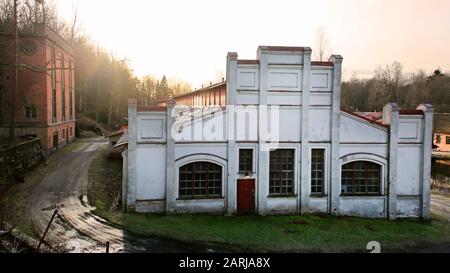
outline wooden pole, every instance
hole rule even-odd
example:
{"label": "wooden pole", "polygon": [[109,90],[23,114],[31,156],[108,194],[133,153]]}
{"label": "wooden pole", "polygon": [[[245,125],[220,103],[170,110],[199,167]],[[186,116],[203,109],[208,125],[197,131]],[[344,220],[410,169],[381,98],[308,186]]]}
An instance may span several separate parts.
{"label": "wooden pole", "polygon": [[53,214],[51,218],[43,235],[42,236],[40,241],[36,249],[38,251],[45,238],[54,219],[58,211],[57,209],[56,209]]}

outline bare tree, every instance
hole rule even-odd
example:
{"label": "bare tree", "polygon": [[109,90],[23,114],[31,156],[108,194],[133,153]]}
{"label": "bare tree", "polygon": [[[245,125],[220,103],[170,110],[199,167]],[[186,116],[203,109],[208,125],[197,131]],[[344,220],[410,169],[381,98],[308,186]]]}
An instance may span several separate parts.
{"label": "bare tree", "polygon": [[78,33],[77,29],[78,9],[78,2],[75,2],[73,8],[73,16],[71,24],[70,33],[70,44],[73,44],[74,40]]}
{"label": "bare tree", "polygon": [[315,34],[315,59],[320,60],[318,61],[323,61],[326,56],[330,55],[331,48],[330,43],[330,39],[327,32],[325,27],[321,26],[316,29]]}

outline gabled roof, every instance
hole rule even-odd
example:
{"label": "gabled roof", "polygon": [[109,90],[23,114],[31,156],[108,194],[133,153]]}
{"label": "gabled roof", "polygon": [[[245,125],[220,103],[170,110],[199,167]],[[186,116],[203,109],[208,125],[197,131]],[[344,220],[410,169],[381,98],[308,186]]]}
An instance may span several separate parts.
{"label": "gabled roof", "polygon": [[376,126],[381,127],[385,129],[385,128],[389,128],[389,125],[383,124],[381,122],[372,120],[372,119],[366,117],[356,113],[350,111],[344,110],[346,109],[341,109],[341,112],[351,115],[354,117],[358,118],[362,120],[367,121]]}
{"label": "gabled roof", "polygon": [[[220,81],[222,82],[215,83],[197,90],[176,96],[172,98],[174,99],[183,98],[183,97],[190,96],[194,94],[200,93],[211,89],[225,85],[226,85],[226,81]],[[157,103],[166,102],[170,99],[166,98],[157,102]]]}

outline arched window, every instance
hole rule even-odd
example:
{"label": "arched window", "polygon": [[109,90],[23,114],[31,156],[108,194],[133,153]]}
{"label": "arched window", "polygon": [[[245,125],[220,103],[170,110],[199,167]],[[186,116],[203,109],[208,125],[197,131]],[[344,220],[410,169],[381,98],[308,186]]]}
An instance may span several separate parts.
{"label": "arched window", "polygon": [[341,193],[349,195],[381,195],[381,175],[381,165],[372,162],[366,161],[355,161],[342,165],[341,182]]}
{"label": "arched window", "polygon": [[179,170],[179,198],[198,198],[221,197],[222,193],[222,166],[209,162],[193,162],[180,167]]}

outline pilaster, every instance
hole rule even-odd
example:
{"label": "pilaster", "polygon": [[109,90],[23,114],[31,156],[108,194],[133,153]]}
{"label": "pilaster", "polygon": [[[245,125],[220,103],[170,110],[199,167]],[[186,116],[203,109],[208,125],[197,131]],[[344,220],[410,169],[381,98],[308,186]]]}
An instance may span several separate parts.
{"label": "pilaster", "polygon": [[422,104],[417,107],[418,110],[422,110],[424,114],[423,139],[423,155],[422,162],[423,166],[422,177],[421,191],[422,195],[421,206],[421,217],[424,219],[430,219],[430,193],[431,171],[431,166],[432,144],[433,138],[432,134],[433,122],[433,106],[430,104]]}
{"label": "pilaster", "polygon": [[333,62],[333,79],[332,102],[331,125],[331,170],[329,191],[330,195],[330,202],[329,209],[331,214],[338,214],[339,210],[340,190],[340,117],[341,85],[342,63],[343,59],[341,55],[332,55],[329,60]]}
{"label": "pilaster", "polygon": [[175,167],[175,142],[171,132],[172,127],[175,121],[175,117],[172,113],[175,105],[175,100],[171,99],[167,102],[166,127],[166,213],[174,213],[176,210],[176,199],[177,199],[175,175],[176,172]]}
{"label": "pilaster", "polygon": [[309,103],[311,84],[311,49],[303,51],[302,91],[301,121],[301,158],[296,160],[298,166],[298,162],[301,162],[300,175],[301,179],[297,185],[299,189],[298,193],[300,197],[300,212],[305,213],[309,211],[308,206],[309,202],[311,174],[310,173],[310,160],[309,137],[309,124],[310,102]]}
{"label": "pilaster", "polygon": [[267,200],[269,193],[269,154],[270,152],[267,148],[267,140],[262,136],[266,133],[261,131],[269,127],[265,123],[268,119],[267,93],[268,85],[268,59],[264,48],[260,48],[258,53],[260,65],[260,80],[259,87],[260,85],[258,116],[258,156],[258,183],[256,187],[258,194],[257,209],[259,214],[264,214],[267,209]]}
{"label": "pilaster", "polygon": [[234,52],[229,52],[227,58],[227,119],[227,136],[228,140],[227,155],[228,162],[227,163],[227,186],[226,190],[227,210],[227,214],[230,215],[235,214],[236,210],[237,181],[236,179],[237,171],[236,152],[237,154],[235,127],[235,114],[234,107],[236,103],[237,75],[237,61],[238,55]]}
{"label": "pilaster", "polygon": [[127,196],[127,211],[134,211],[136,203],[136,197],[137,175],[137,157],[136,153],[137,145],[137,99],[129,99],[128,102],[128,158],[128,174],[127,172],[128,179],[126,188]]}
{"label": "pilaster", "polygon": [[390,219],[395,219],[397,214],[397,189],[398,167],[398,155],[399,113],[399,109],[396,103],[390,103],[385,106],[383,110],[383,117],[389,120],[383,120],[384,124],[386,122],[390,125],[389,136],[389,144],[388,181],[387,186],[388,200],[388,206],[387,217]]}

